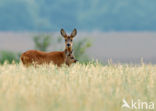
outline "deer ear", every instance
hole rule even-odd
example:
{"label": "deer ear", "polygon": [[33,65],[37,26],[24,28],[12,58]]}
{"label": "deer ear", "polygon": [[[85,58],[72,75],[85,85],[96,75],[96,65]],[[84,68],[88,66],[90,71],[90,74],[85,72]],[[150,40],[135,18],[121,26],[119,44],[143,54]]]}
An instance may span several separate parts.
{"label": "deer ear", "polygon": [[64,29],[61,29],[60,32],[63,37],[66,38],[67,36],[66,31],[65,33]]}
{"label": "deer ear", "polygon": [[77,33],[77,31],[78,30],[74,29],[71,34],[71,37],[75,37]]}

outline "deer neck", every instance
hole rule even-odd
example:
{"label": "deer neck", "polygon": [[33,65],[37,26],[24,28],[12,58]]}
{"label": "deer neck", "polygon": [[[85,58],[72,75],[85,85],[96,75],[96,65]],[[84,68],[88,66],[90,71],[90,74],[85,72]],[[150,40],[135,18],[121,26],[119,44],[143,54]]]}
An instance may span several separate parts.
{"label": "deer neck", "polygon": [[70,55],[71,53],[72,55],[72,49],[71,48],[67,48],[64,50],[65,58],[65,64],[69,66],[68,61],[67,63],[68,60],[67,59]]}
{"label": "deer neck", "polygon": [[72,50],[73,52],[72,48],[65,48],[64,52],[66,56],[66,57],[70,55],[71,53],[72,55]]}

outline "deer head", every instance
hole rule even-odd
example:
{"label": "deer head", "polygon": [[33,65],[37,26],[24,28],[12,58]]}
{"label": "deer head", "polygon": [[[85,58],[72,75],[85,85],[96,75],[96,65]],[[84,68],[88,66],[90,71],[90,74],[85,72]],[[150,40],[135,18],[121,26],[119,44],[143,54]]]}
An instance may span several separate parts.
{"label": "deer head", "polygon": [[63,37],[64,37],[65,41],[65,49],[67,49],[71,51],[72,49],[72,45],[73,39],[76,35],[77,34],[77,30],[75,28],[70,35],[67,35],[65,31],[63,30],[65,29],[61,29],[60,32]]}

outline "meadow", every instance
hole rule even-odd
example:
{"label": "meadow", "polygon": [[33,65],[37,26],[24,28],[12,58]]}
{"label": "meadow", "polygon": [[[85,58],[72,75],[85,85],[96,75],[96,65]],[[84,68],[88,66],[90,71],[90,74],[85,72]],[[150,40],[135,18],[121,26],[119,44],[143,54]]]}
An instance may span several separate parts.
{"label": "meadow", "polygon": [[126,108],[122,108],[122,99],[126,99],[128,103],[133,99],[137,101],[138,99],[142,101],[151,102],[156,103],[156,65],[144,64],[138,65],[118,64],[114,64],[102,65],[98,63],[90,63],[86,65],[77,63],[69,67],[65,66],[58,68],[52,64],[48,66],[44,65],[37,68],[32,67],[26,68],[21,64],[8,64],[0,65],[0,111],[132,111]]}

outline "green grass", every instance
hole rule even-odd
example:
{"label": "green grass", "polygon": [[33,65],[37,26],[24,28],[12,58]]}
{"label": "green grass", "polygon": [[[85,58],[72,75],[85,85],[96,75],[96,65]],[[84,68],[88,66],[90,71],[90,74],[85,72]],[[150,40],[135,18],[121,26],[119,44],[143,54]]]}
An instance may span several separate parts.
{"label": "green grass", "polygon": [[156,103],[156,65],[144,65],[146,64],[138,65],[119,65],[121,64],[114,65],[112,64],[104,66],[98,63],[91,64],[85,65],[77,63],[68,68],[69,67],[63,66],[62,68],[58,68],[52,65],[48,66],[43,66],[36,68],[32,67],[26,68],[19,64],[10,64],[12,65],[5,64],[0,66],[0,111],[132,111],[125,108],[121,108],[122,103],[122,99],[126,99],[128,102],[132,99],[137,100],[139,99],[143,101],[152,102]]}

